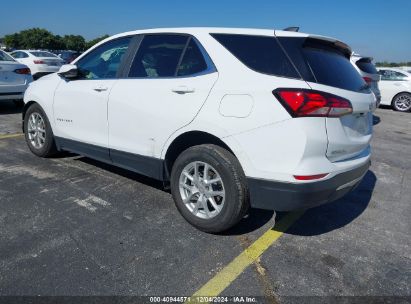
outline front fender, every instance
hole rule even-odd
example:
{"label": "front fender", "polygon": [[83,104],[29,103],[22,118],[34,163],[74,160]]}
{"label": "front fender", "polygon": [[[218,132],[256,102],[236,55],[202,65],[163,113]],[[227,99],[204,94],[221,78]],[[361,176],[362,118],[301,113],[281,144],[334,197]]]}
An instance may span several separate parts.
{"label": "front fender", "polygon": [[23,109],[23,115],[29,106],[34,102],[40,105],[46,114],[50,123],[52,128],[55,126],[54,114],[53,109],[54,94],[57,87],[62,80],[57,74],[51,74],[41,78],[38,80],[31,83],[25,92],[24,97],[24,101],[25,105]]}

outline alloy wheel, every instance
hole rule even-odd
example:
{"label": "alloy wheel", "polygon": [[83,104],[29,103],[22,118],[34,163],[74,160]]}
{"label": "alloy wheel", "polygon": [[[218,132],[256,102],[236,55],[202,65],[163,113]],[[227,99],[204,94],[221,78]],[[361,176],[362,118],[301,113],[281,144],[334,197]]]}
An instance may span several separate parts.
{"label": "alloy wheel", "polygon": [[45,122],[41,114],[37,113],[38,112],[33,112],[30,116],[28,120],[28,124],[27,128],[29,141],[32,146],[37,149],[41,149],[45,144],[46,140],[46,131]]}
{"label": "alloy wheel", "polygon": [[221,177],[217,170],[207,163],[200,161],[196,161],[189,163],[182,171],[179,180],[179,188],[180,194],[185,205],[192,214],[203,219],[209,219],[218,215],[221,211],[225,202],[225,190],[222,178]]}

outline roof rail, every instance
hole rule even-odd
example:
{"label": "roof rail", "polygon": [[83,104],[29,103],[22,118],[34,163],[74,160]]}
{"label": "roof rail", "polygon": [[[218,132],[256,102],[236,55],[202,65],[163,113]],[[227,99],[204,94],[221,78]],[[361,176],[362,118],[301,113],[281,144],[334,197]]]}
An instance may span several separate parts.
{"label": "roof rail", "polygon": [[297,32],[299,31],[299,27],[295,26],[290,26],[292,27],[288,27],[286,28],[282,30],[284,31]]}

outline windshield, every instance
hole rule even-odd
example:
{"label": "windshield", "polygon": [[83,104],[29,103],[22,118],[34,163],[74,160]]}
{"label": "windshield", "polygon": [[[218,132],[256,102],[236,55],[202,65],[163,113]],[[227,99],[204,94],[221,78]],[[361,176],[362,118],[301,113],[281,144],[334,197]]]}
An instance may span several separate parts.
{"label": "windshield", "polygon": [[57,59],[57,56],[49,52],[43,51],[32,51],[34,52],[30,52],[33,56],[38,57],[56,57]]}
{"label": "windshield", "polygon": [[6,53],[2,51],[0,51],[0,61],[15,61],[11,56]]}

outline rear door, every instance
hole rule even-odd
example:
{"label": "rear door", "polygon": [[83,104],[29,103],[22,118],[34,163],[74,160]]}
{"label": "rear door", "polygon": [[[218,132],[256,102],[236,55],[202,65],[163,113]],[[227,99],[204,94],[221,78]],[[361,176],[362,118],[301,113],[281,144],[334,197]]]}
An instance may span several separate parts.
{"label": "rear door", "polygon": [[[172,34],[150,34],[141,37],[142,41],[132,62],[128,77],[120,80],[116,83],[111,91],[108,110],[109,116],[109,143],[113,162],[140,172],[143,165],[134,155],[154,157],[158,157],[165,142],[175,131],[190,123],[194,118],[206,99],[218,76],[214,66],[208,56],[195,38],[188,35]],[[149,171],[141,173],[152,175]]]}
{"label": "rear door", "polygon": [[351,102],[353,110],[352,114],[347,115],[337,118],[326,118],[326,126],[328,141],[328,145],[326,154],[330,161],[338,161],[347,159],[358,156],[368,149],[372,135],[372,112],[376,106],[376,100],[374,95],[351,63],[349,59],[351,51],[347,46],[335,40],[319,38],[320,37],[310,38],[279,37],[279,39],[298,68],[303,77],[312,89],[330,93],[347,99]]}

